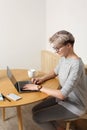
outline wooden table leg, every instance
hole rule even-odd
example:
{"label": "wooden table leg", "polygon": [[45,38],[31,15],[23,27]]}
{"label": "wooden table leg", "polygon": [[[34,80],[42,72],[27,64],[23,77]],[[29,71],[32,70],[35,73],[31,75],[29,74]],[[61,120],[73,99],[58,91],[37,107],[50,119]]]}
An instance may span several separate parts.
{"label": "wooden table leg", "polygon": [[5,108],[2,108],[2,116],[4,122],[5,120]]}
{"label": "wooden table leg", "polygon": [[22,118],[21,111],[21,106],[18,106],[16,107],[17,109],[18,120],[19,130],[23,130]]}

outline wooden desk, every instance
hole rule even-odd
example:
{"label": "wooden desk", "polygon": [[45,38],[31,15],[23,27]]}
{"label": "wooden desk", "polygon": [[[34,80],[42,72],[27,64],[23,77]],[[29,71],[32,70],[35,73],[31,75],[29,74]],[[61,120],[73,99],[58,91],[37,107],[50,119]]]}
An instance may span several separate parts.
{"label": "wooden desk", "polygon": [[[21,110],[21,106],[24,105],[38,101],[44,99],[48,97],[49,96],[44,93],[40,92],[25,93],[21,93],[21,94],[17,92],[17,91],[11,82],[8,78],[6,74],[6,70],[0,70],[0,93],[4,93],[2,94],[6,95],[10,93],[13,93],[18,95],[22,97],[22,99],[17,101],[13,101],[9,102],[8,100],[2,101],[0,101],[0,107],[3,108],[3,120],[5,120],[5,108],[8,107],[15,107],[17,108],[17,112],[18,120],[19,130],[23,130],[22,119]],[[17,80],[17,81],[24,80],[29,80],[29,78],[27,74],[27,70],[17,69],[16,70],[12,70],[12,71],[15,76]],[[43,82],[43,86],[45,86],[49,88],[55,88],[55,90],[58,86],[58,81],[55,77],[55,79],[50,80],[44,83]],[[44,74],[40,72],[39,71],[38,76],[42,76]]]}

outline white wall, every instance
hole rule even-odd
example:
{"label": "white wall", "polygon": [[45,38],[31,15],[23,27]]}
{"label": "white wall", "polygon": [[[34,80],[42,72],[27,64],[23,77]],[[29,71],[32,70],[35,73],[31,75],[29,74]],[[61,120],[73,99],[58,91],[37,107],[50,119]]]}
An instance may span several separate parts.
{"label": "white wall", "polygon": [[69,0],[0,0],[0,69],[4,68],[8,65],[12,68],[26,68],[30,69],[31,68],[35,68],[39,69],[40,67],[40,53],[42,49],[51,49],[48,42],[49,37],[54,33],[59,30],[64,29],[69,31],[72,32],[76,39],[75,48],[75,50],[79,56],[83,59],[84,63],[87,64],[87,58],[86,51],[87,45],[86,47],[87,39],[87,14],[86,16],[87,8],[87,1],[85,0],[75,0],[77,1]]}
{"label": "white wall", "polygon": [[82,58],[84,63],[87,64],[87,12],[86,14],[87,10],[87,0],[47,0],[46,7],[46,20],[47,36],[46,38],[47,44],[46,48],[51,50],[51,49],[48,42],[49,37],[55,33],[56,32],[63,29],[64,31],[64,29],[69,31],[74,35],[76,39],[75,46],[75,50],[78,55]]}
{"label": "white wall", "polygon": [[46,12],[45,5],[46,5],[45,0],[0,0],[0,68],[6,68],[7,64],[8,66],[9,64],[10,68],[29,68],[27,69],[33,68],[37,68],[37,70],[40,66],[40,54],[41,50],[45,48],[46,46],[45,36],[46,32],[44,31],[46,31],[45,20],[46,22],[45,13],[46,15],[45,10]]}

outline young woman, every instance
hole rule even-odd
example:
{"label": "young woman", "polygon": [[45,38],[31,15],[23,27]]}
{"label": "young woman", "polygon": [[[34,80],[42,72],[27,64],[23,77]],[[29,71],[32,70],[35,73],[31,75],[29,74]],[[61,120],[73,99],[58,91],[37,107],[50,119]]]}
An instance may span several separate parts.
{"label": "young woman", "polygon": [[[34,121],[44,130],[56,130],[54,123],[56,120],[58,121],[76,117],[80,116],[86,112],[87,110],[87,88],[85,74],[84,65],[81,59],[74,51],[74,44],[75,40],[73,36],[70,32],[63,30],[58,32],[57,32],[50,38],[50,42],[53,46],[54,50],[61,56],[61,58],[58,64],[54,70],[50,73],[43,77],[33,79],[33,83],[35,83],[35,85],[33,84],[26,84],[28,85],[24,86],[24,89],[38,90],[47,94],[51,97],[43,101],[39,104],[34,107],[32,111]],[[57,76],[60,82],[61,89],[59,90],[55,90],[46,88],[42,86],[40,86],[40,84],[52,78],[54,78]]]}

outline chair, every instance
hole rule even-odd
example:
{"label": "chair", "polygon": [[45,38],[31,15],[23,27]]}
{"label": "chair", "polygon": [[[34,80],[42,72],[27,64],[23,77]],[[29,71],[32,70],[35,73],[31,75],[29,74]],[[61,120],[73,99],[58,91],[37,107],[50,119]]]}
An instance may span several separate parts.
{"label": "chair", "polygon": [[59,62],[59,58],[61,58],[56,54],[50,51],[46,50],[42,50],[41,53],[41,71],[47,73],[51,72],[55,67],[58,63]]}
{"label": "chair", "polygon": [[72,121],[75,121],[81,119],[87,119],[87,113],[77,118],[65,120],[66,124],[66,130],[70,130],[70,126]]}

